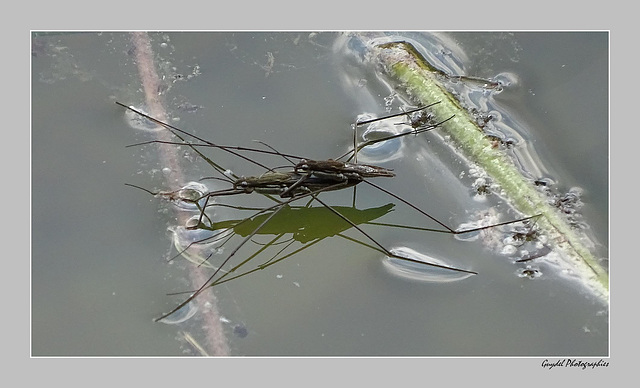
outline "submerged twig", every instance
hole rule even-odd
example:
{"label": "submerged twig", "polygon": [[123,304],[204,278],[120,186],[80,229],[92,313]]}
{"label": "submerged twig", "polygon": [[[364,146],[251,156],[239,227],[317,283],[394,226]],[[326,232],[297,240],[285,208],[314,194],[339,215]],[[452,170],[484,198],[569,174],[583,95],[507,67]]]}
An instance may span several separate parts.
{"label": "submerged twig", "polygon": [[[148,34],[141,32],[134,32],[131,38],[132,42],[135,47],[136,57],[139,73],[145,94],[145,99],[152,116],[159,118],[166,121],[166,116],[162,102],[157,90],[159,90],[160,80],[156,71],[153,59],[154,56]],[[211,353],[218,356],[225,356],[229,354],[229,347],[220,322],[214,299],[211,299],[209,310],[211,313],[207,320],[207,324],[202,328],[206,331],[207,345]],[[168,178],[170,184],[181,181],[182,174],[178,159],[174,152],[168,151],[168,147],[163,147],[160,151],[160,156],[164,164],[170,166],[171,174]],[[192,271],[191,275],[192,281],[196,284],[200,284],[202,276],[197,268]],[[159,141],[169,141],[172,139],[163,131],[159,133],[160,138]]]}

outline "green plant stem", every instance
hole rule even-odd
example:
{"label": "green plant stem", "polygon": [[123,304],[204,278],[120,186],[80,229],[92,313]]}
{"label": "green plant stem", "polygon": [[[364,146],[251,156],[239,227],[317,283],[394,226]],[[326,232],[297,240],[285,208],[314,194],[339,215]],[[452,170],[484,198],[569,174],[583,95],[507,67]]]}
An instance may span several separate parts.
{"label": "green plant stem", "polygon": [[442,131],[448,135],[462,153],[472,162],[483,168],[493,181],[501,186],[503,195],[510,200],[513,207],[526,215],[540,214],[537,224],[548,237],[555,249],[571,266],[572,270],[587,280],[608,301],[609,281],[608,272],[593,255],[582,239],[570,225],[560,211],[549,203],[545,195],[536,189],[532,181],[524,176],[508,156],[489,140],[475,120],[439,80],[442,73],[431,66],[408,42],[394,42],[371,46],[371,51],[384,73],[396,81],[398,87],[403,88],[417,103],[426,105],[438,101],[431,109],[435,121],[441,121],[453,115],[453,119],[449,120],[442,124]]}

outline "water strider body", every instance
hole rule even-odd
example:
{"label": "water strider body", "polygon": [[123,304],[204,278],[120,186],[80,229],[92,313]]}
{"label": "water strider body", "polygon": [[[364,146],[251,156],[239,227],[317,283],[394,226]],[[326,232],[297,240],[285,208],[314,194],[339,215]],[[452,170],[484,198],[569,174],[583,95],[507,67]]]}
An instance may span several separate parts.
{"label": "water strider body", "polygon": [[331,178],[332,176],[338,179],[349,179],[362,180],[363,178],[384,177],[395,177],[393,170],[374,165],[350,163],[338,161],[332,159],[317,161],[319,160],[310,160],[302,159],[295,167],[296,172],[312,173],[313,175]]}
{"label": "water strider body", "polygon": [[291,171],[284,172],[270,171],[256,177],[241,178],[232,183],[235,188],[240,188],[249,193],[255,191],[259,193],[278,195],[283,198],[291,198],[304,193],[316,191],[323,188],[331,187],[331,190],[337,190],[354,186],[362,182],[364,178],[381,177],[391,177],[395,176],[392,170],[377,166],[364,164],[347,163],[330,159],[322,161],[302,159]]}

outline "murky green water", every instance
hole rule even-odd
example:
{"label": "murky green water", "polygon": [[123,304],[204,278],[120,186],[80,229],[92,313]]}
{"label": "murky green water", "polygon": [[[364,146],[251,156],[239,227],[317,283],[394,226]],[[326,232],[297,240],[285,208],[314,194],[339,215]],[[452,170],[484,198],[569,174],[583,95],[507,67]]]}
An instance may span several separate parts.
{"label": "murky green water", "polygon": [[[182,300],[165,294],[193,288],[190,264],[181,260],[169,265],[164,261],[173,254],[167,228],[177,224],[171,207],[123,183],[155,189],[176,189],[165,184],[166,167],[155,146],[125,148],[130,144],[152,139],[150,133],[129,128],[115,100],[138,106],[144,100],[130,36],[120,33],[35,35],[33,39],[32,130],[33,179],[32,262],[32,351],[34,355],[196,355],[195,341],[211,353],[212,324],[200,315],[175,326],[152,321]],[[603,356],[608,354],[608,308],[586,290],[541,261],[530,264],[543,275],[534,279],[517,276],[524,266],[475,242],[462,242],[445,235],[370,226],[366,230],[387,247],[408,247],[480,274],[455,282],[423,282],[400,277],[386,269],[378,253],[338,237],[329,237],[277,265],[215,289],[222,330],[232,355],[262,355]],[[351,140],[350,123],[360,113],[384,114],[386,100],[399,104],[388,88],[344,52],[354,41],[334,33],[295,33],[176,33],[151,35],[168,111],[175,125],[221,144],[255,146],[254,140],[263,140],[281,151],[321,159],[342,155]],[[554,189],[563,194],[573,187],[582,188],[581,222],[589,226],[599,256],[608,258],[608,86],[608,36],[603,33],[502,33],[403,34],[469,75],[511,80],[513,85],[490,98],[506,126],[515,128],[534,156],[522,162],[537,177],[555,181]],[[501,205],[499,198],[473,199],[469,180],[457,178],[468,169],[445,147],[427,134],[422,138],[405,139],[401,153],[384,162],[379,155],[362,155],[395,170],[397,177],[379,183],[454,227],[468,220],[474,210]],[[364,209],[394,204],[384,222],[422,225],[424,217],[371,188],[360,186],[357,192],[357,208]],[[212,175],[211,169],[182,147],[177,153],[186,181]],[[215,161],[241,175],[258,174],[260,169],[234,157],[215,152]],[[352,192],[340,191],[322,197],[335,206],[351,206]],[[257,206],[266,202],[251,195],[226,200],[236,205]],[[230,218],[238,214],[221,209],[218,214]],[[252,248],[237,253],[246,257]]]}

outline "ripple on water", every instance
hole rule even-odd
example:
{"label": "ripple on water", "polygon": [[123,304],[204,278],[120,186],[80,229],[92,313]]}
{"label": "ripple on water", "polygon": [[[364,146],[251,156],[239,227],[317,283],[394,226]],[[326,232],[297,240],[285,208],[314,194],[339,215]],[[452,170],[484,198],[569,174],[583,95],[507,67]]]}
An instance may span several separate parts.
{"label": "ripple on water", "polygon": [[[358,152],[358,156],[370,162],[380,163],[396,159],[402,156],[402,143],[401,138],[397,138],[375,143],[363,148]],[[366,141],[372,141],[399,134],[402,126],[397,126],[392,123],[383,121],[370,124],[362,133],[362,138]],[[359,117],[359,121],[370,119],[370,117]]]}
{"label": "ripple on water", "polygon": [[198,310],[197,306],[194,303],[190,302],[172,314],[158,321],[159,322],[167,324],[172,325],[178,324],[186,321],[195,315]]}
{"label": "ripple on water", "polygon": [[[134,129],[139,130],[150,132],[157,132],[163,129],[163,127],[156,123],[130,110],[125,110],[125,120],[128,125]],[[144,109],[138,108],[132,106],[132,108],[139,110],[143,113],[148,114]]]}
{"label": "ripple on water", "polygon": [[212,231],[198,228],[194,229],[181,226],[168,228],[172,234],[172,238],[174,245],[180,256],[197,265],[217,269],[214,263],[216,258],[224,251],[220,246],[220,240],[229,236],[230,231],[227,229],[223,229],[216,231]]}
{"label": "ripple on water", "polygon": [[[472,274],[450,270],[403,260],[397,258],[387,257],[383,262],[386,268],[395,275],[415,280],[429,282],[438,282],[442,283],[462,280],[472,276]],[[404,247],[400,247],[389,250],[394,254],[399,256],[421,261],[423,262],[454,267],[456,266],[445,262],[439,259],[422,254],[410,248]]]}
{"label": "ripple on water", "polygon": [[208,192],[208,188],[203,184],[199,182],[190,182],[183,186],[177,193],[177,197],[179,200],[175,202],[176,206],[177,206],[185,210],[199,211],[198,205],[201,208],[205,206],[206,198],[203,198],[203,195]]}

